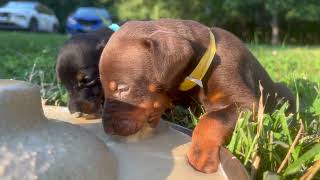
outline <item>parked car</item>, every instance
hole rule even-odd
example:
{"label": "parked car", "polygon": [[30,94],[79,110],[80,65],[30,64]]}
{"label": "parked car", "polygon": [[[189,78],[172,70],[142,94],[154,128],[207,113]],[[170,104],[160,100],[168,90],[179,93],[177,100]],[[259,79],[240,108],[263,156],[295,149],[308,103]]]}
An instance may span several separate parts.
{"label": "parked car", "polygon": [[38,2],[24,1],[10,1],[0,8],[0,29],[19,29],[28,30],[34,32],[40,31],[53,32],[57,32],[59,27],[59,22],[53,11],[46,6]]}
{"label": "parked car", "polygon": [[102,27],[104,27],[112,23],[112,21],[109,13],[106,9],[93,7],[80,7],[68,17],[66,24],[66,32],[69,34],[73,34],[81,32],[87,32],[96,30]]}

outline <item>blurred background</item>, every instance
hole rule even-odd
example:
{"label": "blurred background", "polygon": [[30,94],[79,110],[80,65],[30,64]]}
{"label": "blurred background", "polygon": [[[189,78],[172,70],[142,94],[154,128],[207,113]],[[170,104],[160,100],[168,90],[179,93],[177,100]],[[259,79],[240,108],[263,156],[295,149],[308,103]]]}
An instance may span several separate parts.
{"label": "blurred background", "polygon": [[[247,42],[266,43],[271,43],[314,44],[320,42],[320,0],[254,0],[195,0],[173,1],[155,0],[151,1],[143,0],[60,0],[38,0],[40,6],[36,7],[33,20],[26,22],[22,29],[28,29],[32,31],[38,30],[51,32],[70,33],[92,30],[97,28],[101,22],[100,17],[102,16],[111,22],[116,22],[135,19],[148,19],[171,18],[191,19],[196,20],[210,26],[220,26],[234,33]],[[0,28],[4,28],[6,13],[18,13],[17,18],[20,22],[23,17],[20,13],[23,12],[25,16],[29,15],[33,7],[16,3],[8,1],[0,0]],[[57,18],[57,21],[51,20],[47,27],[40,27],[36,28],[36,25],[40,26],[41,22],[39,16],[47,16],[53,19]],[[99,13],[98,15],[93,13],[94,11]],[[29,8],[29,12],[24,10]]]}

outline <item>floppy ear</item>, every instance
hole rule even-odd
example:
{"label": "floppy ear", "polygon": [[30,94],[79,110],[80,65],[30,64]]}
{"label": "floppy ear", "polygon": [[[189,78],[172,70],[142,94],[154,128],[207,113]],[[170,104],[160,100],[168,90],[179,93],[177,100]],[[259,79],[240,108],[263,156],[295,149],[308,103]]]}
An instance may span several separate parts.
{"label": "floppy ear", "polygon": [[179,35],[174,33],[157,33],[151,37],[143,39],[142,42],[143,46],[149,50],[151,55],[151,59],[153,64],[153,70],[158,80],[161,84],[169,85],[168,89],[174,86],[178,86],[183,80],[189,72],[186,71],[186,69],[194,57],[194,50],[192,46],[191,42]]}

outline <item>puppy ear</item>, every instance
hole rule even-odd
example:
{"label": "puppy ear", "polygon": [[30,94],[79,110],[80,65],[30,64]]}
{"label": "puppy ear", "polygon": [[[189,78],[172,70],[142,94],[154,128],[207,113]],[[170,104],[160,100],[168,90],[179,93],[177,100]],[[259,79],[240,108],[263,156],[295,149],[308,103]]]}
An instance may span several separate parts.
{"label": "puppy ear", "polygon": [[177,86],[185,77],[184,72],[186,68],[189,64],[194,55],[194,51],[191,42],[180,36],[176,34],[172,33],[157,33],[150,38],[146,38],[142,40],[143,46],[149,50],[151,54],[151,57],[154,68],[153,68],[157,79],[160,83],[169,85],[168,89],[172,86]]}

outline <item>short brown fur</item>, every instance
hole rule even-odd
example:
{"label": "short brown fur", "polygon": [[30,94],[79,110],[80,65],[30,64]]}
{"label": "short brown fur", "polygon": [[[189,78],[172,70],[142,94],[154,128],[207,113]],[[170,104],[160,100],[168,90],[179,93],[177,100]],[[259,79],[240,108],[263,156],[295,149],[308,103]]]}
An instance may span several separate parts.
{"label": "short brown fur", "polygon": [[[277,100],[282,97],[289,101],[292,111],[294,111],[295,101],[287,86],[279,86],[275,84],[264,69],[250,52],[236,36],[220,28],[209,28],[195,21],[166,19],[155,21],[132,21],[124,24],[120,30],[114,33],[104,50],[100,62],[100,73],[106,99],[103,119],[104,127],[107,132],[112,132],[121,135],[127,135],[135,133],[142,127],[141,122],[148,122],[156,125],[165,109],[173,102],[178,101],[188,105],[189,101],[184,98],[188,96],[199,101],[205,108],[207,113],[200,118],[200,122],[195,128],[192,138],[192,145],[187,155],[190,163],[195,169],[209,174],[217,170],[219,159],[218,153],[220,147],[233,130],[240,110],[246,109],[250,110],[258,105],[258,99],[260,95],[259,84],[264,87],[263,95],[268,96],[266,111],[270,112],[275,108]],[[196,87],[186,92],[179,91],[178,87],[187,75],[192,72],[207,49],[209,42],[209,29],[215,35],[217,51],[208,72],[203,80],[204,88]],[[108,88],[108,84],[112,80],[125,87],[113,93]],[[279,94],[276,98],[275,93]]]}

